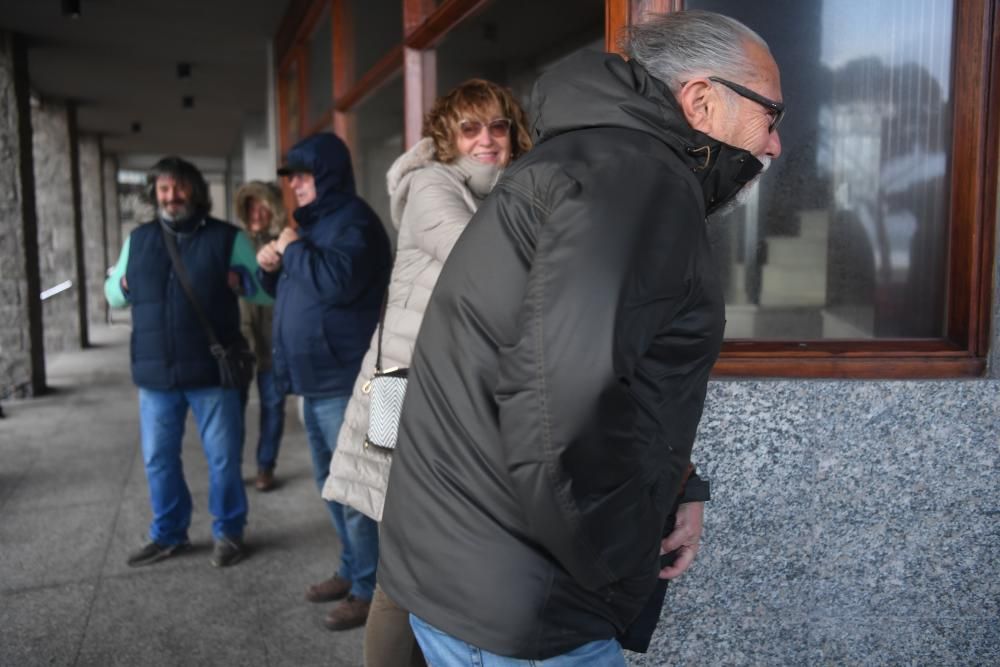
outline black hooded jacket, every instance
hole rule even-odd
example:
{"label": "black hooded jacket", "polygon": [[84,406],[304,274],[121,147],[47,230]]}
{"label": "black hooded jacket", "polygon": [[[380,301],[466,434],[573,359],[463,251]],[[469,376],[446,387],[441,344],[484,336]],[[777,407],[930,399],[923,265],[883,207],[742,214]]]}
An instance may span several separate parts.
{"label": "black hooded jacket", "polygon": [[684,120],[670,91],[639,66],[613,55],[589,53],[574,57],[545,75],[536,86],[538,146],[510,168],[458,241],[439,278],[416,345],[383,519],[380,582],[392,599],[431,625],[474,645],[505,656],[542,660],[597,639],[615,637],[634,619],[656,583],[661,532],[688,465],[711,368],[721,347],[725,308],[706,236],[705,210],[725,201],[761,170],[753,156],[694,132]]}

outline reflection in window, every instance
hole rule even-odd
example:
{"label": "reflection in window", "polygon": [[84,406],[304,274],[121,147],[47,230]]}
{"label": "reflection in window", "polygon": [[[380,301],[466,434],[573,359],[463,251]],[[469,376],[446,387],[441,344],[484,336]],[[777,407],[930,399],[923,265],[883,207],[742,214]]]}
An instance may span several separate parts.
{"label": "reflection in window", "polygon": [[604,0],[506,0],[492,3],[484,12],[466,21],[447,36],[437,50],[437,74],[438,94],[446,93],[465,80],[474,77],[485,78],[509,87],[527,111],[530,107],[530,95],[534,82],[543,71],[574,51],[585,47],[604,51]]}
{"label": "reflection in window", "polygon": [[286,70],[282,78],[282,83],[284,90],[283,99],[285,103],[286,141],[289,146],[301,137],[300,119],[299,88],[298,73],[298,61],[292,61]]}
{"label": "reflection in window", "polygon": [[953,4],[950,0],[788,0],[748,5],[741,0],[687,0],[686,7],[718,11],[744,21],[767,40],[782,71],[783,93],[789,112],[780,130],[783,151],[747,205],[710,223],[727,286],[727,337],[767,339],[939,338],[944,332],[952,102],[950,98]]}
{"label": "reflection in window", "polygon": [[396,77],[393,81],[379,89],[356,108],[353,114],[355,137],[353,157],[357,190],[359,195],[366,200],[378,214],[389,233],[391,239],[395,239],[395,231],[391,224],[389,199],[386,184],[386,173],[394,161],[403,151],[403,85],[401,77]]}
{"label": "reflection in window", "polygon": [[350,0],[347,4],[348,20],[353,29],[349,34],[353,44],[353,77],[355,81],[359,78],[393,48],[402,41],[402,2],[398,0]]}
{"label": "reflection in window", "polygon": [[308,84],[307,98],[308,102],[308,122],[311,127],[316,122],[331,109],[333,104],[332,33],[329,6],[323,12],[318,20],[316,27],[308,43],[308,60],[307,64]]}

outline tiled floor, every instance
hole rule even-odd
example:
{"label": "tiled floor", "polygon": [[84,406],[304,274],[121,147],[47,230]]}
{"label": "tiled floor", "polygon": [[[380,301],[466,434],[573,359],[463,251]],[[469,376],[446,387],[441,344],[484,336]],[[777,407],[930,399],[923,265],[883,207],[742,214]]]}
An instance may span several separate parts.
{"label": "tiled floor", "polygon": [[[253,491],[255,420],[249,418],[243,469],[251,507],[246,538],[253,555],[232,569],[216,570],[209,565],[211,519],[207,512],[207,472],[194,424],[188,426],[184,448],[185,470],[196,504],[191,536],[196,548],[182,556],[147,568],[126,567],[126,554],[143,542],[150,514],[139,447],[136,393],[128,374],[128,328],[116,325],[92,330],[95,348],[58,354],[48,360],[49,383],[56,388],[52,394],[32,400],[4,402],[5,419],[0,420],[0,666],[69,665],[361,665],[362,630],[331,634],[321,624],[327,606],[309,604],[301,598],[306,585],[332,573],[340,547],[313,484],[305,437],[290,400],[287,430],[277,467],[281,487],[267,495]],[[247,415],[257,414],[253,398]]]}

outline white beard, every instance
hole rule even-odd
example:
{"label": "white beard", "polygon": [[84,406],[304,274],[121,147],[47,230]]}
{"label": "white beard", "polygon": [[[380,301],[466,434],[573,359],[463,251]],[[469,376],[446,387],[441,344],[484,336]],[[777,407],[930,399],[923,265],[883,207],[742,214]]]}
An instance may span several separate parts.
{"label": "white beard", "polygon": [[761,162],[763,166],[760,172],[749,182],[740,189],[730,200],[714,211],[712,215],[717,216],[725,215],[731,212],[748,201],[753,193],[753,190],[759,182],[762,176],[767,170],[771,163],[771,158],[767,156],[756,157]]}

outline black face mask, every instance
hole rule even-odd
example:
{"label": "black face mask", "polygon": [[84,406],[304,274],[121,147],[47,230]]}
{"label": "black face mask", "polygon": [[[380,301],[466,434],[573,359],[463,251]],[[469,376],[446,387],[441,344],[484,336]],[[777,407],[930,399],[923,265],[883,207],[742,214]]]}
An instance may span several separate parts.
{"label": "black face mask", "polygon": [[686,148],[687,153],[693,157],[704,156],[704,164],[694,168],[694,172],[701,182],[706,196],[706,215],[710,214],[728,202],[763,170],[763,164],[749,152],[709,138],[705,135],[700,135],[709,141],[702,146]]}

